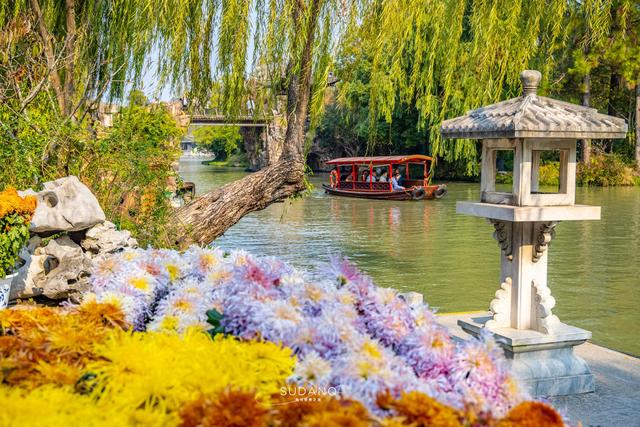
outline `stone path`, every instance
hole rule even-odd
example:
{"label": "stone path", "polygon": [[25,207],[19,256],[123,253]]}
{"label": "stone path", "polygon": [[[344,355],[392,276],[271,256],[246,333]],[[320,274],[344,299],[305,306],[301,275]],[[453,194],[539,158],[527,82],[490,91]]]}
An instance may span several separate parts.
{"label": "stone path", "polygon": [[[640,359],[590,343],[586,343],[576,348],[576,354],[587,361],[596,379],[596,392],[570,396],[561,396],[549,398],[550,402],[570,419],[574,424],[581,423],[585,427],[595,426],[610,427],[640,427]],[[449,329],[451,335],[459,339],[468,339],[469,337],[455,322],[460,313],[446,313],[438,316],[441,324]]]}

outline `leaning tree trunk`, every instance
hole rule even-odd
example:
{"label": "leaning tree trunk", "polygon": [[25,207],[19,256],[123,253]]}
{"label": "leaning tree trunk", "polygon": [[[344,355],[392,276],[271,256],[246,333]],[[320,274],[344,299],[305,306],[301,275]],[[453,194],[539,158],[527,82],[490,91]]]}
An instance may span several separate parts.
{"label": "leaning tree trunk", "polygon": [[[177,211],[171,224],[172,232],[176,233],[175,245],[183,248],[193,243],[202,244],[209,244],[247,214],[265,208],[272,203],[281,201],[305,188],[304,177],[304,152],[305,122],[307,117],[311,86],[313,46],[320,0],[311,0],[306,31],[307,36],[301,53],[299,71],[289,77],[287,100],[287,126],[282,157],[278,161],[259,171],[207,193]],[[305,13],[298,12],[299,22],[304,22]],[[295,67],[287,67],[291,71]]]}

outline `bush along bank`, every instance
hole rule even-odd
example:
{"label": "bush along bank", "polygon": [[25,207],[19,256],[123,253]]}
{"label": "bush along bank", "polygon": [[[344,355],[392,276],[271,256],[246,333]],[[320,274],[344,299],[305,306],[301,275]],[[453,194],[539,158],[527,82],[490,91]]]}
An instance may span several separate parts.
{"label": "bush along bank", "polygon": [[[577,163],[576,184],[582,186],[640,186],[640,174],[634,170],[633,165],[627,164],[620,155],[604,153],[592,155],[589,163]],[[539,182],[541,186],[558,186],[559,180],[559,162],[548,162],[540,166],[539,171]],[[497,174],[496,182],[502,184],[512,184],[512,176],[511,172]]]}
{"label": "bush along bank", "polygon": [[592,155],[589,164],[579,163],[577,169],[577,181],[579,185],[590,186],[630,186],[635,185],[640,186],[640,175],[634,170],[632,165],[627,164],[620,155],[614,154],[602,154]]}
{"label": "bush along bank", "polygon": [[[563,425],[562,419],[549,405],[529,401],[509,372],[503,354],[490,337],[455,344],[424,303],[403,296],[393,289],[381,288],[344,260],[336,259],[312,276],[274,258],[256,257],[242,251],[192,248],[184,252],[150,249],[127,249],[120,253],[105,256],[96,262],[91,289],[81,304],[59,308],[24,307],[0,312],[0,353],[3,365],[0,398],[5,404],[0,416],[0,425],[35,425],[39,420],[91,420],[93,425],[113,424],[168,425],[318,426],[335,425],[370,426],[492,426]],[[37,417],[32,411],[46,408],[47,417]]]}

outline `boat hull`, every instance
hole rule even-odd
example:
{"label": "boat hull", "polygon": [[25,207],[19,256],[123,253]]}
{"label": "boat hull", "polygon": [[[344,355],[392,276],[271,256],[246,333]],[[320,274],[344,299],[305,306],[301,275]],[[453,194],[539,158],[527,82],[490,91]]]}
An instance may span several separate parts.
{"label": "boat hull", "polygon": [[[323,187],[327,193],[338,196],[360,198],[380,200],[414,200],[412,190],[387,191],[375,190],[370,191],[362,190],[343,189],[335,188],[323,183]],[[424,199],[433,199],[443,197],[446,192],[446,186],[442,185],[432,185],[423,187],[425,195],[424,194]]]}

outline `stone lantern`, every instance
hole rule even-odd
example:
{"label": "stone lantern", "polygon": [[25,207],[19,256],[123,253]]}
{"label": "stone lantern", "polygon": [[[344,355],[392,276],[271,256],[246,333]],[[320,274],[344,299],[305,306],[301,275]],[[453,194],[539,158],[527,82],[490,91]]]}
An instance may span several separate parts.
{"label": "stone lantern", "polygon": [[[481,202],[457,202],[457,212],[487,218],[495,228],[494,235],[501,249],[500,287],[491,303],[487,315],[463,315],[457,322],[468,334],[477,335],[484,327],[492,332],[511,363],[514,373],[535,397],[589,392],[595,389],[593,376],[586,362],[574,354],[573,348],[591,338],[590,332],[561,322],[552,312],[556,302],[547,285],[547,267],[548,247],[555,234],[554,228],[560,220],[600,220],[600,207],[575,204],[576,146],[578,139],[609,139],[626,137],[627,126],[624,120],[599,113],[594,109],[539,96],[535,93],[541,77],[539,71],[526,70],[520,74],[523,88],[522,96],[471,111],[467,115],[442,122],[440,130],[443,138],[465,138],[478,139],[482,141]],[[542,152],[555,152],[560,164],[559,184],[556,192],[541,192],[538,183],[538,172]],[[513,151],[513,184],[510,192],[496,190],[496,155],[498,151]]]}

